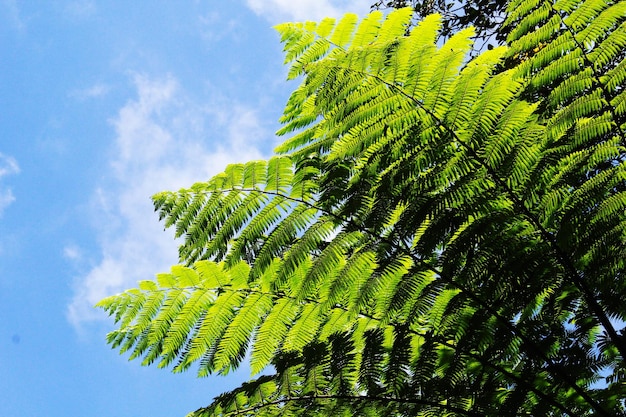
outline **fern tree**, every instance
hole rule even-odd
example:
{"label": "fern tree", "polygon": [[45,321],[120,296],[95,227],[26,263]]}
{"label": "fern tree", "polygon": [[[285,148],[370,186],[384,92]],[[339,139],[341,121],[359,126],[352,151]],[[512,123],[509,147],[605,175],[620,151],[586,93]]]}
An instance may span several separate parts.
{"label": "fern tree", "polygon": [[189,415],[199,417],[235,415],[611,416],[624,415],[626,339],[621,330],[626,319],[626,182],[625,1],[517,0],[508,6],[509,47],[497,47],[469,60],[473,29],[460,30],[439,47],[436,42],[442,19],[435,14],[410,27],[411,9],[399,9],[385,16],[375,11],[359,22],[356,16],[277,26],[290,65],[289,78],[302,81],[287,102],[279,135],[289,135],[270,160],[229,165],[223,173],[187,189],[153,196],[161,219],[181,237],[180,264],[135,288],[99,302],[120,326],[108,335],[108,343],[144,363],[184,371],[192,367],[202,376],[229,373],[248,357],[255,378]]}

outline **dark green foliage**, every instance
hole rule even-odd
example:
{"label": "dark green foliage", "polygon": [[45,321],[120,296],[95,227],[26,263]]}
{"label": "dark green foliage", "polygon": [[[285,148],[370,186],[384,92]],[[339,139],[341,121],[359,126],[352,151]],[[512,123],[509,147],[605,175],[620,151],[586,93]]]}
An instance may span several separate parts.
{"label": "dark green foliage", "polygon": [[122,294],[106,298],[100,304],[121,326],[107,337],[110,343],[137,358],[181,371],[197,365],[199,375],[230,372],[249,354],[255,375],[272,364],[273,375],[262,376],[221,397],[191,416],[249,415],[478,416],[616,416],[626,414],[624,376],[626,300],[626,150],[625,41],[626,2],[522,0],[510,3],[507,21],[510,48],[498,47],[470,59],[472,29],[461,30],[436,47],[442,18],[432,14],[410,29],[412,9],[399,9],[384,17],[376,11],[358,23],[357,17],[277,26],[291,67],[289,77],[303,81],[287,102],[279,135],[291,134],[270,160],[231,165],[222,174],[184,190],[153,196],[159,215],[184,238],[180,251],[181,266]]}

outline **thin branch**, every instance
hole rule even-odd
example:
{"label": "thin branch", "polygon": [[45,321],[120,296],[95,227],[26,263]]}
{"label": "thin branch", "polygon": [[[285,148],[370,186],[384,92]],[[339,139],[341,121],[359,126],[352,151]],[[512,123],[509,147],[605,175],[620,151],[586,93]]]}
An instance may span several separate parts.
{"label": "thin branch", "polygon": [[[224,414],[224,416],[238,416],[256,412],[262,409],[273,406],[282,405],[292,402],[313,401],[321,401],[335,400],[357,402],[362,401],[366,402],[385,403],[394,403],[414,405],[421,405],[446,411],[451,412],[470,417],[484,417],[484,414],[465,410],[461,408],[423,399],[360,395],[305,395],[297,397],[284,397],[258,405],[240,409]],[[202,416],[202,413],[211,412],[210,407],[202,408],[195,411],[193,415]]]}

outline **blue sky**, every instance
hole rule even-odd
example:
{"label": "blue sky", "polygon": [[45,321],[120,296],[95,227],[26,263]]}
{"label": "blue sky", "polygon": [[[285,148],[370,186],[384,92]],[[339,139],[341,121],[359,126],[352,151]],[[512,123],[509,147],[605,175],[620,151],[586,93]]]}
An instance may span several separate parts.
{"label": "blue sky", "polygon": [[137,280],[150,278],[176,262],[176,244],[158,221],[149,198],[154,192],[187,186],[221,171],[227,163],[267,157],[278,142],[274,135],[285,100],[296,84],[284,82],[286,71],[277,35],[270,27],[281,22],[338,16],[349,10],[364,15],[373,1],[353,0],[139,1],[135,2],[74,0],[27,1],[0,0],[0,416],[180,416],[209,403],[211,398],[248,377],[247,369],[233,376],[197,379],[193,372],[177,375],[131,362],[106,346],[104,336],[113,326],[103,313],[91,307],[101,298],[133,286]]}

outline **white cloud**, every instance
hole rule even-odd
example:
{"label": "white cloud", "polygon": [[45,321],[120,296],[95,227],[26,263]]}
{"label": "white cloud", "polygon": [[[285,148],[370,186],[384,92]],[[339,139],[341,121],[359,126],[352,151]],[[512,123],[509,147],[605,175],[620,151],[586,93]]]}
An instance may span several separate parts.
{"label": "white cloud", "polygon": [[309,20],[318,21],[325,17],[333,17],[337,18],[348,12],[352,12],[362,15],[367,13],[371,4],[362,0],[246,0],[246,5],[257,14],[264,17],[273,24],[277,24],[287,21],[302,21]]}
{"label": "white cloud", "polygon": [[67,245],[63,250],[63,256],[68,259],[75,261],[80,260],[82,257],[81,249],[77,246],[73,244],[69,245]]}
{"label": "white cloud", "polygon": [[7,175],[19,173],[19,167],[16,161],[13,157],[7,156],[0,153],[0,178]]}
{"label": "white cloud", "polygon": [[[187,187],[197,181],[205,180],[224,169],[225,164],[263,158],[259,149],[268,136],[263,128],[255,111],[227,100],[214,99],[209,105],[199,106],[187,98],[174,78],[156,79],[138,76],[134,80],[138,93],[138,98],[127,103],[112,121],[116,134],[115,148],[112,154],[109,184],[104,184],[93,194],[93,212],[100,244],[100,261],[76,282],[74,295],[66,313],[70,322],[79,327],[82,323],[104,317],[103,313],[93,309],[93,305],[102,298],[134,286],[138,280],[153,278],[155,273],[166,271],[177,262],[177,244],[170,233],[163,232],[163,227],[154,213],[149,197],[156,192]],[[70,258],[81,251],[77,248],[67,248],[65,255]]]}
{"label": "white cloud", "polygon": [[15,198],[13,194],[11,189],[7,189],[0,189],[0,214],[1,216],[5,208],[15,201]]}
{"label": "white cloud", "polygon": [[[2,181],[3,177],[19,173],[20,171],[17,161],[13,157],[2,155],[4,154],[0,153],[0,181]],[[1,216],[5,208],[15,201],[15,198],[12,191],[11,187],[5,187],[0,184],[0,214]]]}
{"label": "white cloud", "polygon": [[82,100],[94,98],[99,98],[107,95],[111,90],[110,86],[102,83],[97,83],[87,88],[72,91],[69,96]]}

